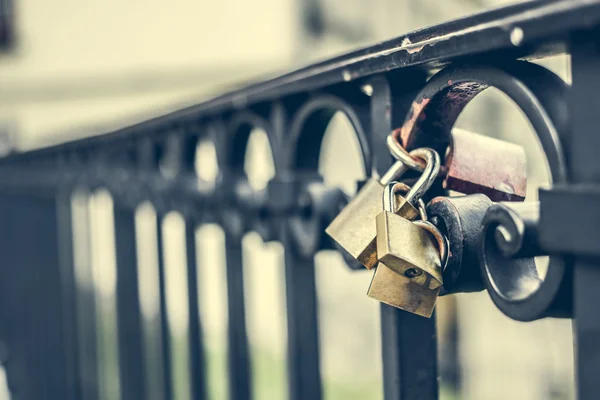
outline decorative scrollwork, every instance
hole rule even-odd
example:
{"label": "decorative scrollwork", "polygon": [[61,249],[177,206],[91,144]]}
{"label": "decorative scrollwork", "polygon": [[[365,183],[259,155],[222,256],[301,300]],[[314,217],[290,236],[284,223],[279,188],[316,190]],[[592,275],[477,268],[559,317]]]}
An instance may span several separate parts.
{"label": "decorative scrollwork", "polygon": [[[535,64],[518,61],[497,66],[485,65],[455,65],[447,67],[430,79],[415,99],[402,127],[396,131],[396,139],[408,149],[424,146],[432,147],[443,154],[451,139],[451,130],[462,110],[474,97],[489,87],[494,87],[510,97],[523,112],[530,122],[539,139],[548,161],[553,181],[561,183],[566,181],[567,175],[562,143],[568,135],[568,119],[566,101],[568,86],[563,80],[548,70]],[[485,225],[481,240],[481,265],[487,290],[498,308],[513,319],[532,320],[549,315],[558,316],[568,315],[568,304],[556,305],[555,299],[561,289],[569,280],[569,273],[562,258],[552,256],[546,278],[542,280],[536,275],[534,258],[517,258],[526,254],[521,247],[525,232],[522,221],[503,209],[503,219],[497,220],[499,208],[493,207]]]}

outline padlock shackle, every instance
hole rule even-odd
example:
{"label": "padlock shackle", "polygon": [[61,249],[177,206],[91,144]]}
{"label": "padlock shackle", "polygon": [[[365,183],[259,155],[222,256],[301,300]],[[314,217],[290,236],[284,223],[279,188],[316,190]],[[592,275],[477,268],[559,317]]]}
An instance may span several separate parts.
{"label": "padlock shackle", "polygon": [[396,192],[400,191],[404,188],[402,182],[391,182],[385,186],[383,196],[383,210],[394,213],[395,211],[395,196]]}
{"label": "padlock shackle", "polygon": [[410,152],[411,156],[420,158],[427,162],[422,174],[405,197],[410,204],[415,205],[422,196],[427,192],[434,182],[439,173],[441,165],[440,155],[434,150],[429,148],[419,148]]}
{"label": "padlock shackle", "polygon": [[396,161],[386,172],[379,180],[382,185],[387,186],[396,179],[397,179],[410,169],[410,166],[405,164],[401,161]]}
{"label": "padlock shackle", "polygon": [[[395,213],[397,212],[396,207],[396,193],[400,192],[405,194],[411,190],[410,186],[403,182],[391,182],[384,187],[383,202],[383,210]],[[425,204],[422,199],[419,199],[416,206],[419,212],[420,218],[423,222],[428,220]]]}
{"label": "padlock shackle", "polygon": [[412,157],[407,150],[403,148],[397,138],[395,136],[393,131],[391,134],[387,136],[386,141],[388,149],[394,158],[399,161],[403,163],[412,169],[422,172],[426,166],[425,161],[417,157]]}
{"label": "padlock shackle", "polygon": [[449,248],[448,240],[441,232],[437,227],[430,222],[425,220],[417,220],[412,223],[427,231],[435,241],[437,245],[438,250],[440,254],[441,265],[442,271],[444,270],[448,260]]}

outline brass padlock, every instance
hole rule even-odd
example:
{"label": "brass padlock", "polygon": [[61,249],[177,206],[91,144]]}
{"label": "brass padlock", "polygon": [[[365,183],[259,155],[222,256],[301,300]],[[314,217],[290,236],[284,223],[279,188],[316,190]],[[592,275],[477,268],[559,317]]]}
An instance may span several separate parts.
{"label": "brass padlock", "polygon": [[415,314],[429,318],[432,315],[440,288],[436,289],[430,289],[415,282],[410,278],[396,273],[380,262],[377,266],[367,293],[369,297],[386,304],[403,310]]}
{"label": "brass padlock", "polygon": [[[336,217],[326,229],[326,233],[352,256],[369,270],[377,264],[376,243],[375,239],[377,234],[375,220],[376,216],[382,211],[382,196],[385,186],[409,169],[405,163],[398,161],[382,176],[380,180],[370,179],[342,211]],[[406,219],[415,219],[419,217],[419,211],[413,206],[430,186],[433,180],[426,185],[420,184],[414,185],[405,198],[399,198],[397,212],[401,213]],[[418,148],[409,154],[423,159],[431,170],[439,170],[440,158],[429,160],[425,158],[432,157],[431,153]]]}
{"label": "brass padlock", "polygon": [[[388,305],[428,318],[432,315],[441,287],[431,289],[429,286],[420,284],[414,277],[398,274],[391,269],[387,267],[383,263],[379,263],[373,276],[368,292],[368,296]],[[443,265],[447,257],[447,245],[446,240],[432,224],[433,229],[437,231],[434,235],[442,240],[438,240],[440,255]],[[417,224],[423,221],[416,221]]]}
{"label": "brass padlock", "polygon": [[[424,276],[422,275],[412,276],[416,271],[403,275],[398,274],[391,269],[387,267],[383,263],[379,263],[376,268],[367,295],[372,298],[383,303],[420,316],[429,318],[433,313],[441,287],[433,289],[428,285],[422,285],[417,278]],[[443,266],[448,255],[448,247],[445,239],[434,225],[428,224],[433,228],[430,232],[435,236],[438,242],[440,257]],[[417,225],[424,221],[415,221]],[[424,228],[426,223],[421,226]]]}
{"label": "brass padlock", "polygon": [[[376,238],[378,261],[397,273],[411,278],[421,285],[426,285],[432,289],[440,287],[442,283],[441,259],[437,247],[430,236],[429,229],[423,229],[422,224],[417,224],[393,212],[395,198],[396,184],[392,183],[385,188],[383,196],[383,204],[384,210],[376,217],[377,239]],[[433,174],[429,179],[435,179]]]}
{"label": "brass padlock", "polygon": [[[402,232],[389,232],[389,237],[393,238],[399,234],[403,236],[405,241],[403,248],[398,248],[395,243],[391,243],[391,248],[397,253],[386,253],[378,264],[368,291],[368,296],[384,303],[424,317],[431,317],[442,283],[442,268],[448,258],[448,247],[446,239],[435,226],[426,221],[416,221],[412,222],[404,220],[407,225],[403,224],[399,227],[406,230]],[[411,235],[414,239],[406,240]],[[385,236],[386,232],[380,234]]]}

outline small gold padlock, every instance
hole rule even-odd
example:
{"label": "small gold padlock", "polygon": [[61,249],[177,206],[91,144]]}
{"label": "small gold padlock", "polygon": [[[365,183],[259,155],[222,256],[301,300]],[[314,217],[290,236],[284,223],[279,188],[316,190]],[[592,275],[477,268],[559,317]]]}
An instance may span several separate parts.
{"label": "small gold padlock", "polygon": [[393,212],[397,183],[392,183],[384,189],[384,210],[376,218],[377,237],[376,241],[378,261],[398,274],[412,278],[415,282],[433,289],[441,286],[442,279],[441,262],[439,252],[431,238],[429,233],[418,224],[404,218],[400,215]]}
{"label": "small gold padlock", "polygon": [[[382,263],[378,263],[368,291],[368,296],[388,305],[428,318],[432,315],[441,286],[436,283],[432,284],[433,278],[421,270],[415,269],[409,269],[402,276]],[[442,266],[445,264],[448,254],[448,246],[446,240],[436,227],[426,221],[415,221],[414,224],[426,230],[435,238]]]}
{"label": "small gold padlock", "polygon": [[[376,237],[377,233],[375,218],[383,209],[381,200],[384,189],[389,183],[403,174],[410,167],[398,160],[379,180],[369,179],[360,191],[336,217],[326,229],[326,233],[352,256],[369,270],[377,264]],[[398,196],[397,207],[397,212],[407,219],[412,220],[419,218],[419,210],[414,206],[422,195],[432,184],[433,180],[425,182],[423,178],[423,182],[414,185],[412,190],[404,197]],[[439,155],[434,152],[437,157],[431,160],[426,157],[432,157],[430,152],[422,151],[425,149],[416,149],[411,152],[411,156],[423,158],[427,166],[423,174],[431,173],[435,170],[436,176],[440,165]]]}
{"label": "small gold padlock", "polygon": [[430,317],[433,311],[442,283],[442,267],[447,257],[448,248],[446,240],[436,227],[427,221],[416,221],[412,222],[392,213],[393,205],[394,184],[390,184],[383,193],[389,199],[385,201],[385,211],[378,215],[377,222],[378,233],[377,240],[378,253],[380,260],[368,291],[368,296],[374,298],[379,301],[421,316]]}
{"label": "small gold padlock", "polygon": [[436,289],[429,289],[415,282],[410,278],[396,273],[392,270],[386,267],[384,263],[379,263],[376,268],[370,285],[368,291],[368,296],[378,301],[414,314],[420,315],[428,318],[432,315],[440,288]]}

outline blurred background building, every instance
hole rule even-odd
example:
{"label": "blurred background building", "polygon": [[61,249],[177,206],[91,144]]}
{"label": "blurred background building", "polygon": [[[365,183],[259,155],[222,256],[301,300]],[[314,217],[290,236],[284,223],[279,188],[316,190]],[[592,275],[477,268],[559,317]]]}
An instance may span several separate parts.
{"label": "blurred background building", "polygon": [[[0,152],[44,146],[70,139],[98,134],[198,102],[213,95],[324,58],[399,35],[415,29],[502,5],[504,0],[225,0],[217,1],[101,0],[0,0],[1,8],[12,18],[13,45],[0,54]],[[507,319],[493,306],[486,292],[441,299],[438,310],[442,399],[573,399],[573,371],[571,321],[547,320],[524,324]],[[365,295],[371,276],[366,271],[351,272],[333,251],[317,255],[322,364],[326,399],[378,399],[382,397],[378,304]],[[285,309],[282,262],[283,250],[278,243],[263,244],[258,235],[251,233],[245,237],[245,291],[256,399],[282,399],[286,397],[285,334]],[[114,309],[115,267],[110,194],[102,192],[80,194],[74,198],[77,274],[83,297],[91,295],[98,308],[99,333],[97,342],[102,364],[99,370],[104,399],[118,399],[118,371]],[[226,399],[225,360],[226,300],[222,232],[218,226],[201,226],[198,233],[202,319],[206,332],[211,396],[215,399]],[[465,112],[457,124],[468,129],[527,145],[530,179],[528,201],[535,200],[537,186],[549,184],[544,160],[525,119],[509,100],[492,91],[481,96]],[[185,331],[187,320],[182,218],[175,213],[167,215],[162,226],[167,242],[164,253],[167,268],[168,306],[173,348],[176,399],[189,399]],[[137,213],[138,243],[142,308],[144,313],[149,374],[159,374],[158,301],[156,230],[153,207],[145,204]],[[326,181],[354,193],[356,180],[364,177],[350,123],[341,114],[334,117],[323,146],[321,169]],[[265,134],[257,130],[250,138],[246,168],[253,185],[264,186],[274,171]],[[218,174],[211,143],[198,144],[198,169],[201,179],[212,180]],[[558,57],[544,63],[568,81],[567,60]],[[161,384],[159,378],[150,381],[151,385]]]}

